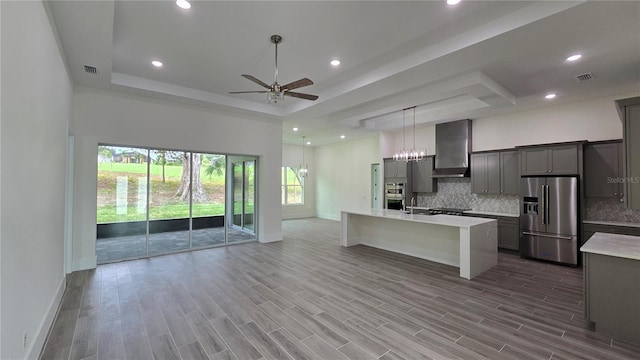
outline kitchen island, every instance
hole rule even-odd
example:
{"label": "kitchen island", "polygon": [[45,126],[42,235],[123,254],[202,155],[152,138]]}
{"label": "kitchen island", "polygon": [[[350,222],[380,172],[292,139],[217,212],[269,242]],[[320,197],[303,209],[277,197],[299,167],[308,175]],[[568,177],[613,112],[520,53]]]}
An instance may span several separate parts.
{"label": "kitchen island", "polygon": [[408,255],[460,268],[460,277],[470,279],[497,265],[497,221],[492,219],[444,215],[427,215],[407,214],[399,210],[371,209],[367,211],[343,211],[341,215],[341,244],[346,247],[360,244]]}

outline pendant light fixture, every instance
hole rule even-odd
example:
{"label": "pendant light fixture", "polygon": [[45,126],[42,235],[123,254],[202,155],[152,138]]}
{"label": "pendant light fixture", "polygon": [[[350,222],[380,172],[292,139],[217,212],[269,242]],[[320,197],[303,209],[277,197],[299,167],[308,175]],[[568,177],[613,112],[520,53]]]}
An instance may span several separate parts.
{"label": "pendant light fixture", "polygon": [[394,153],[393,158],[394,160],[399,161],[408,161],[409,155],[408,151],[406,149],[406,128],[405,121],[406,109],[403,109],[403,147],[401,151],[399,152]]}
{"label": "pendant light fixture", "polygon": [[304,148],[306,145],[306,140],[305,142],[306,137],[304,135],[302,138],[302,162],[299,169],[299,176],[304,178],[305,177],[307,176],[308,172],[308,168],[306,162],[305,164]]}
{"label": "pendant light fixture", "polygon": [[415,119],[416,108],[415,106],[411,109],[413,109],[413,146],[411,150],[409,152],[407,161],[419,161],[423,159],[426,155],[426,149],[416,149],[416,145],[415,136],[416,138]]}
{"label": "pendant light fixture", "polygon": [[[423,159],[426,155],[426,149],[416,149],[416,145],[415,136],[416,138],[415,122],[416,106],[409,108],[403,109],[403,146],[402,151],[394,153],[393,159],[397,161],[418,161]],[[413,109],[413,146],[411,150],[406,150],[406,125],[405,120],[406,116],[406,110]]]}

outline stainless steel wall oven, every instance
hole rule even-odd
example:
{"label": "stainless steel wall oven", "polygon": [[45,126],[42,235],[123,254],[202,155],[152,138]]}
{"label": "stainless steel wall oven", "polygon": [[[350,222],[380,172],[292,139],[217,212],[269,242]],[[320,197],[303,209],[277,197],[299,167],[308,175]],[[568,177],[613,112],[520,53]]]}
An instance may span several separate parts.
{"label": "stainless steel wall oven", "polygon": [[401,183],[391,182],[385,184],[385,209],[403,210],[403,204],[406,188],[406,183]]}

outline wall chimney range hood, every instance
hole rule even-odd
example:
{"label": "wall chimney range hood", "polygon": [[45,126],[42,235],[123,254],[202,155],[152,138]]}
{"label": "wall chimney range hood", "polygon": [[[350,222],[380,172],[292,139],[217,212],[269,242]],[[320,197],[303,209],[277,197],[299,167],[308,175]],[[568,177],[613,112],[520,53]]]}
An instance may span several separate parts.
{"label": "wall chimney range hood", "polygon": [[447,123],[437,124],[435,128],[436,140],[436,145],[435,168],[432,176],[435,178],[467,177],[470,175],[469,166],[469,154],[471,150],[472,129],[471,124],[471,120],[467,119]]}

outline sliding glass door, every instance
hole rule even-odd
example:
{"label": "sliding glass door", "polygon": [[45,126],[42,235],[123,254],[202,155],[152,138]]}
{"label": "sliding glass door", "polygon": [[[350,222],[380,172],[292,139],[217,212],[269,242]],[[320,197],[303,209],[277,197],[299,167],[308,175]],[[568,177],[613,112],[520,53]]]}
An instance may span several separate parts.
{"label": "sliding glass door", "polygon": [[[243,157],[241,161],[227,164],[228,156],[221,154],[196,153],[187,151],[136,148],[100,145],[98,149],[97,238],[96,251],[99,264],[129,259],[145,257],[222,245],[232,242],[257,240],[253,228],[253,210],[255,202],[255,158]],[[226,226],[225,218],[230,219],[230,226]]]}
{"label": "sliding glass door", "polygon": [[230,157],[232,174],[231,178],[231,194],[232,192],[230,221],[227,231],[229,235],[228,242],[236,242],[256,239],[254,226],[255,222],[255,205],[256,193],[255,189],[256,171],[256,159],[253,157]]}
{"label": "sliding glass door", "polygon": [[192,229],[192,248],[201,248],[219,245],[223,245],[226,243],[225,236],[226,231],[224,226],[226,193],[225,188],[226,156],[215,154],[200,154],[201,169],[197,177],[194,173],[194,178],[199,178],[200,190],[198,190],[198,198],[193,200]]}
{"label": "sliding glass door", "polygon": [[98,264],[146,256],[147,252],[147,191],[149,163],[149,150],[143,148],[98,146],[97,198],[97,234],[96,253]]}

